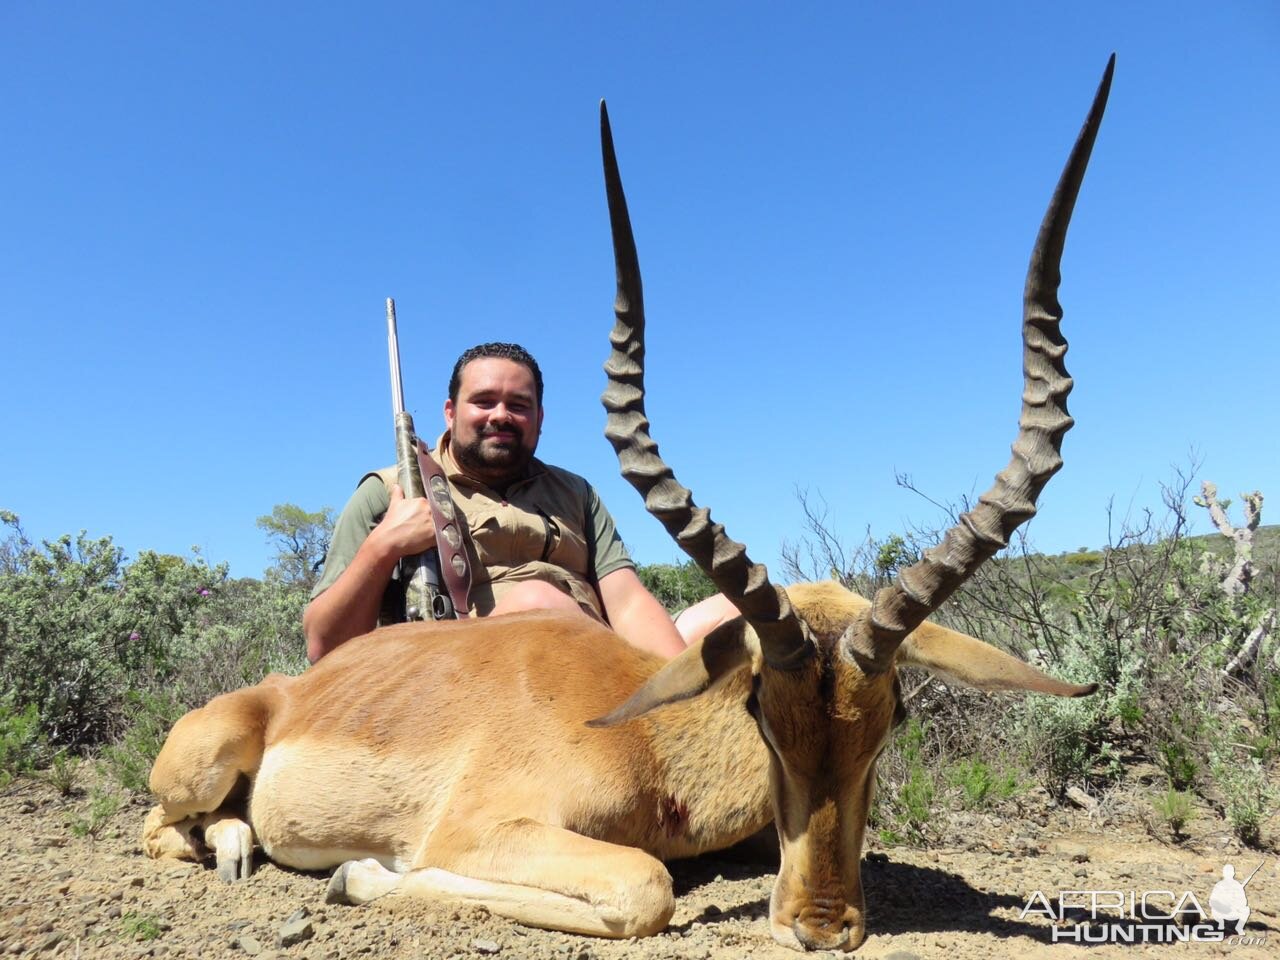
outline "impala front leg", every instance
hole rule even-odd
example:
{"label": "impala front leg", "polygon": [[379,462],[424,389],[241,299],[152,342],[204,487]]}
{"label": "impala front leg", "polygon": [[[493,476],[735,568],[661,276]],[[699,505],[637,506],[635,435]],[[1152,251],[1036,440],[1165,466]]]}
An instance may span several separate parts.
{"label": "impala front leg", "polygon": [[421,860],[424,866],[404,874],[395,874],[373,859],[345,863],[333,876],[326,898],[329,902],[364,903],[384,896],[415,897],[433,901],[463,902],[535,927],[609,938],[628,938],[654,935],[666,926],[675,907],[670,875],[660,861],[637,849],[594,840],[561,828],[523,819],[505,822],[463,841],[464,831],[437,828],[435,835],[448,837],[449,850],[432,843]]}

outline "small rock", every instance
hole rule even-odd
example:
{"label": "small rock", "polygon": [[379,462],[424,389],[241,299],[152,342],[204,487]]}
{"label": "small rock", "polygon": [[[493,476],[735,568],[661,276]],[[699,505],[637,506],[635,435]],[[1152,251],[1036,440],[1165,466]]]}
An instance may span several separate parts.
{"label": "small rock", "polygon": [[883,960],[923,960],[918,954],[908,951],[902,950],[894,950],[884,956]]}
{"label": "small rock", "polygon": [[122,915],[122,909],[117,903],[108,908],[106,913],[107,919],[119,919]]}
{"label": "small rock", "polygon": [[53,875],[52,879],[55,881],[61,881],[70,879],[74,876],[74,872],[68,868],[67,870],[63,870]]}
{"label": "small rock", "polygon": [[109,894],[109,899],[113,901],[121,901],[124,895],[123,891],[119,890],[115,890]]}
{"label": "small rock", "polygon": [[715,904],[709,904],[704,911],[704,915],[709,916],[720,916],[723,912],[722,908]]}
{"label": "small rock", "polygon": [[1096,799],[1090,796],[1078,787],[1072,786],[1067,789],[1065,796],[1080,808],[1091,812],[1097,809],[1098,803]]}
{"label": "small rock", "polygon": [[249,935],[241,935],[232,943],[249,956],[257,956],[262,953],[263,947],[261,943],[255,938]]}
{"label": "small rock", "polygon": [[277,939],[277,947],[289,947],[310,939],[315,933],[314,926],[310,919],[304,915],[300,917],[292,918],[279,928]]}
{"label": "small rock", "polygon": [[1050,846],[1050,851],[1076,862],[1087,862],[1089,858],[1089,850],[1083,845],[1066,841],[1056,841]]}
{"label": "small rock", "polygon": [[18,812],[21,814],[29,814],[35,811],[36,807],[34,803],[30,801],[25,801],[18,807]]}
{"label": "small rock", "polygon": [[139,875],[131,877],[127,880],[127,886],[135,888],[141,888],[145,886],[145,878]]}
{"label": "small rock", "polygon": [[1088,873],[1087,869],[1082,866],[1076,868],[1073,872],[1073,876],[1080,878],[1087,877]]}
{"label": "small rock", "polygon": [[471,942],[471,948],[481,954],[489,955],[498,953],[502,948],[496,941],[483,939],[478,939]]}
{"label": "small rock", "polygon": [[54,932],[45,937],[38,945],[36,949],[39,952],[51,950],[57,946],[63,939],[63,934],[59,932]]}
{"label": "small rock", "polygon": [[310,910],[304,905],[293,912],[285,922],[285,925],[294,924],[301,920],[310,916]]}

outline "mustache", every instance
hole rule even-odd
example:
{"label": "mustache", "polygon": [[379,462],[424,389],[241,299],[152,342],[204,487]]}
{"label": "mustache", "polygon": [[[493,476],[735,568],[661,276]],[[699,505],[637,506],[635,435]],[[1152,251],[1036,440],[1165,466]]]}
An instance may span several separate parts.
{"label": "mustache", "polygon": [[483,438],[504,435],[513,435],[520,438],[524,436],[523,431],[515,425],[505,425],[503,426],[487,426],[481,429],[478,435]]}

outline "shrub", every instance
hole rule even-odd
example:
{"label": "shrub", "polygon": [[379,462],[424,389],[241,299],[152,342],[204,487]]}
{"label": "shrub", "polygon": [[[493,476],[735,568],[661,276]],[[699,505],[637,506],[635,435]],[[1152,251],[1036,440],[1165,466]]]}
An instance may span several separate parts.
{"label": "shrub", "polygon": [[979,758],[967,758],[952,764],[947,771],[947,782],[959,790],[961,805],[967,809],[981,809],[993,803],[1008,799],[1019,792],[1020,786],[1016,773],[1008,769],[998,769]]}
{"label": "shrub", "polygon": [[33,704],[17,709],[11,694],[0,698],[0,788],[6,786],[17,776],[35,770],[47,748],[41,733],[38,712]]}
{"label": "shrub", "polygon": [[1159,821],[1166,825],[1175,840],[1181,836],[1183,828],[1193,812],[1194,806],[1192,795],[1184,791],[1169,788],[1152,800],[1153,809]]}
{"label": "shrub", "polygon": [[880,782],[870,819],[886,843],[907,842],[918,844],[924,842],[931,832],[937,788],[933,772],[936,767],[929,754],[936,752],[936,743],[932,742],[930,724],[912,716],[900,730],[893,745],[878,762],[878,778]]}
{"label": "shrub", "polygon": [[715,594],[717,590],[711,580],[692,560],[677,564],[652,564],[639,566],[636,573],[648,591],[673,615],[699,601]]}

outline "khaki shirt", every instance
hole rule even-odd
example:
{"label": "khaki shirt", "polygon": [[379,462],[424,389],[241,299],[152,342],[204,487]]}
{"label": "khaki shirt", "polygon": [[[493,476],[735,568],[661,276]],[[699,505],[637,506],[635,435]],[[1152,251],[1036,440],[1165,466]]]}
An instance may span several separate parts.
{"label": "khaki shirt", "polygon": [[[511,587],[526,580],[538,580],[556,585],[596,617],[605,620],[597,583],[610,572],[635,566],[617,534],[614,521],[586,479],[533,458],[524,475],[502,494],[464,475],[450,455],[447,432],[432,452],[449,481],[451,495],[467,527],[469,558],[472,570],[471,614],[486,616]],[[338,520],[313,598],[332,584],[349,564],[362,543],[385,514],[396,475],[394,466],[365,475]],[[403,618],[403,589],[396,577],[384,596],[381,624]]]}

